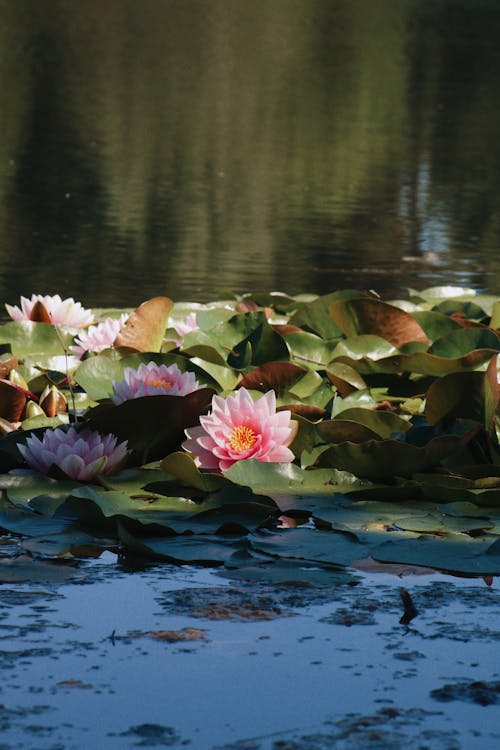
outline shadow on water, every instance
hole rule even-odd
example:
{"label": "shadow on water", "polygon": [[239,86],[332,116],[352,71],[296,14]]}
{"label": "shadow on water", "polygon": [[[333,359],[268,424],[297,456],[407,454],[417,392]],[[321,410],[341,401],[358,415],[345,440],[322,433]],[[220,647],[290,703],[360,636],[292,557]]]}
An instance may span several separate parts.
{"label": "shadow on water", "polygon": [[143,2],[39,2],[1,0],[0,106],[4,114],[0,166],[0,284],[5,301],[14,302],[20,293],[56,292],[81,298],[89,305],[128,306],[161,292],[178,299],[207,300],[231,292],[274,289],[323,293],[339,287],[372,287],[385,294],[397,294],[406,286],[454,283],[488,291],[498,289],[500,225],[496,205],[499,188],[499,56],[500,9],[496,3],[455,0],[368,3],[364,0],[298,0],[250,5],[244,1]]}

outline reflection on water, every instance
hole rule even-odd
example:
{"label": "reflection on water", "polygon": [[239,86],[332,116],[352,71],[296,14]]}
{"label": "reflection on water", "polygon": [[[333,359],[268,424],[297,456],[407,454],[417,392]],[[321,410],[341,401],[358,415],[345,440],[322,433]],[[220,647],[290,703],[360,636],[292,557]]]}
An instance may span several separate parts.
{"label": "reflection on water", "polygon": [[229,292],[276,289],[322,293],[346,286],[371,287],[390,295],[409,285],[419,288],[445,282],[498,292],[500,279],[500,189],[500,6],[493,0],[278,0],[249,3],[244,0],[109,0],[104,4],[97,0],[0,0],[0,109],[3,118],[0,151],[0,299],[15,303],[20,293],[55,292],[78,297],[89,305],[133,305],[154,294],[204,301]]}

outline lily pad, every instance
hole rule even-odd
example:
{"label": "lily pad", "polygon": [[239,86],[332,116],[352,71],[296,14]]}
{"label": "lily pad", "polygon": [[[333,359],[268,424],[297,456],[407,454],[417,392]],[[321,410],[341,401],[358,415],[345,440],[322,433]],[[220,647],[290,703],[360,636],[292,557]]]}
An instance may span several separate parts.
{"label": "lily pad", "polygon": [[368,334],[379,336],[392,344],[397,348],[409,342],[420,342],[427,345],[429,340],[423,329],[412,315],[396,307],[377,299],[366,298],[331,302],[329,311],[335,323],[347,337]]}
{"label": "lily pad", "polygon": [[162,458],[169,453],[178,449],[185,438],[184,429],[197,424],[200,414],[208,412],[214,391],[208,388],[203,388],[181,397],[168,395],[150,396],[128,400],[117,406],[101,406],[90,412],[86,423],[89,428],[105,434],[110,433],[115,435],[120,441],[127,440],[129,448],[134,452],[135,461],[140,464]]}
{"label": "lily pad", "polygon": [[417,541],[409,540],[401,540],[387,541],[371,550],[372,557],[380,562],[401,563],[427,567],[459,573],[482,575],[500,575],[500,557],[486,554],[492,545],[492,539],[475,538],[462,534],[448,534],[441,537],[437,536],[423,535],[419,537]]}

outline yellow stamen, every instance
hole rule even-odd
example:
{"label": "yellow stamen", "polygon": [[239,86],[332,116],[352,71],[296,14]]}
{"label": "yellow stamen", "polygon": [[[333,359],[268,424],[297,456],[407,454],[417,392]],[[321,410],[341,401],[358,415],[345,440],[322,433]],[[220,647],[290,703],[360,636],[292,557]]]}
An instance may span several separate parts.
{"label": "yellow stamen", "polygon": [[233,450],[244,451],[252,447],[257,438],[252,428],[245,425],[241,425],[233,428],[229,438],[229,445]]}
{"label": "yellow stamen", "polygon": [[159,380],[152,380],[148,381],[148,385],[159,388],[159,387],[163,387],[167,389],[167,390],[172,388],[173,384],[172,382],[165,380],[157,379]]}

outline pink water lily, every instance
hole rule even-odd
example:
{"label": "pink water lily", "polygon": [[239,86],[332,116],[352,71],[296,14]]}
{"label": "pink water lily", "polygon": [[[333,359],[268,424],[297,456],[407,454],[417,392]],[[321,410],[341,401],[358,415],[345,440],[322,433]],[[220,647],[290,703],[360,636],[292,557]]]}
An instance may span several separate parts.
{"label": "pink water lily", "polygon": [[195,313],[190,313],[187,317],[181,320],[175,320],[169,319],[169,327],[174,329],[178,337],[178,338],[169,339],[174,341],[177,347],[181,347],[185,336],[189,333],[199,328]]}
{"label": "pink water lily", "polygon": [[123,465],[127,455],[127,441],[117,444],[117,439],[114,435],[108,434],[103,436],[98,432],[85,429],[78,431],[73,427],[67,429],[61,428],[47,429],[41,439],[33,435],[27,438],[25,445],[19,445],[19,450],[30,467],[40,474],[47,475],[52,467],[56,467],[68,477],[80,481],[90,481],[99,475],[109,475],[119,470]]}
{"label": "pink water lily", "polygon": [[182,445],[183,449],[195,455],[195,463],[203,469],[226,471],[237,461],[249,459],[253,459],[264,462],[292,462],[295,456],[288,447],[296,435],[298,423],[291,419],[291,413],[287,410],[276,412],[276,400],[274,391],[269,391],[254,402],[246,389],[242,387],[236,393],[225,398],[213,396],[211,413],[205,416],[200,416],[200,425],[184,430],[188,439]]}
{"label": "pink water lily", "polygon": [[153,360],[147,364],[141,363],[137,369],[129,367],[125,368],[122,381],[113,381],[113,391],[111,395],[111,400],[118,405],[128,400],[146,396],[161,395],[167,395],[184,396],[200,388],[199,384],[196,380],[194,373],[188,371],[182,372],[176,364],[168,365],[157,365]]}
{"label": "pink water lily", "polygon": [[195,313],[190,313],[187,317],[182,320],[174,321],[172,322],[172,326],[180,337],[184,337],[188,333],[198,329],[198,325]]}
{"label": "pink water lily", "polygon": [[50,320],[43,322],[51,322],[57,325],[62,325],[74,327],[85,327],[89,325],[94,321],[93,311],[83,308],[80,302],[75,302],[73,298],[61,299],[60,295],[47,295],[33,294],[31,299],[21,296],[20,301],[20,307],[6,304],[5,306],[8,313],[11,318],[16,321],[29,320],[40,320],[36,313],[37,309],[42,305],[48,315]]}
{"label": "pink water lily", "polygon": [[99,324],[90,326],[87,330],[79,333],[70,349],[77,358],[81,359],[86,352],[97,353],[113,346],[113,344],[120,330],[128,318],[128,314],[123,314],[118,318],[113,318],[109,317]]}

